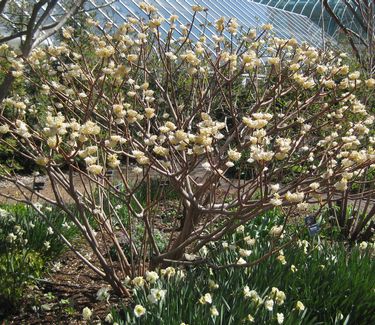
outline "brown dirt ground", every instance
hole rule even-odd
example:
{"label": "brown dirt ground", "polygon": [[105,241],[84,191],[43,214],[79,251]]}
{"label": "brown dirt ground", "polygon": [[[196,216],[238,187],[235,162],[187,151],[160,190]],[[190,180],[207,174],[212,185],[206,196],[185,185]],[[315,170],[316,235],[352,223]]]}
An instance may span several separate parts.
{"label": "brown dirt ground", "polygon": [[[73,252],[67,250],[56,262],[62,263],[60,269],[45,275],[45,278],[38,281],[37,285],[28,289],[23,300],[19,306],[19,310],[14,310],[13,314],[8,316],[7,321],[2,324],[12,324],[16,325],[23,324],[87,324],[82,317],[82,312],[83,308],[88,307],[93,310],[92,324],[96,324],[103,323],[106,316],[110,311],[123,303],[126,305],[127,301],[116,296],[113,291],[109,291],[111,295],[108,301],[98,301],[96,297],[97,291],[103,287],[108,287],[104,281],[96,274],[79,260]],[[61,300],[66,300],[69,302],[65,303]]]}

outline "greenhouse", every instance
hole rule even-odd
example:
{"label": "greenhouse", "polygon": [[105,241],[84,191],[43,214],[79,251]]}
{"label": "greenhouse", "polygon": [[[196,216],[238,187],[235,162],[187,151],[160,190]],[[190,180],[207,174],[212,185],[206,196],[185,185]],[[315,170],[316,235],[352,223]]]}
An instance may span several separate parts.
{"label": "greenhouse", "polygon": [[[252,0],[252,1],[291,12],[297,13],[305,16],[311,19],[315,23],[322,27],[325,31],[331,35],[334,35],[340,31],[334,19],[324,10],[321,0]],[[360,10],[358,8],[351,10],[352,7],[346,6],[344,2],[339,0],[329,0],[328,2],[339,19],[352,29],[358,32],[358,22],[355,17],[355,12]],[[348,3],[354,3],[354,1],[348,1]]]}
{"label": "greenhouse", "polygon": [[[194,27],[192,34],[193,38],[198,39],[203,32],[203,28],[200,26],[207,25],[204,30],[205,34],[209,39],[214,32],[213,27],[206,24],[221,17],[231,18],[235,17],[244,30],[252,28],[258,28],[266,23],[271,23],[274,27],[274,31],[277,37],[288,38],[293,37],[302,42],[307,42],[321,48],[323,36],[329,43],[334,41],[329,35],[322,33],[321,29],[312,20],[308,19],[302,15],[265,5],[260,4],[247,0],[227,0],[223,1],[215,0],[196,1],[192,0],[164,1],[166,0],[153,0],[148,2],[155,6],[163,17],[166,18],[175,13],[179,16],[178,24],[185,24],[189,22],[191,18],[191,13],[190,9],[192,5],[200,5],[209,10],[201,12],[196,17],[197,23]],[[97,18],[100,20],[110,20],[116,25],[120,25],[125,21],[127,16],[136,17],[146,17],[146,14],[140,9],[139,4],[143,1],[137,0],[126,1],[124,0],[119,0],[109,6],[101,10],[99,9]],[[168,27],[163,27],[164,32]],[[108,3],[113,1],[106,0]],[[87,7],[90,8],[89,2]],[[94,6],[93,1],[91,6]]]}

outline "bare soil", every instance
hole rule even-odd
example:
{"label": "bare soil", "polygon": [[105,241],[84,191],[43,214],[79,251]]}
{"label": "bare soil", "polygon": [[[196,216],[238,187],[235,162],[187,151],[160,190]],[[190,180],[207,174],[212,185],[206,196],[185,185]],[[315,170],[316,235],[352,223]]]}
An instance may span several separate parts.
{"label": "bare soil", "polygon": [[[110,296],[108,301],[97,301],[97,291],[101,288],[109,286],[96,274],[79,260],[73,252],[67,250],[56,262],[61,264],[60,270],[52,271],[43,278],[37,281],[37,285],[29,288],[19,308],[15,308],[3,324],[87,324],[82,317],[82,312],[83,308],[88,307],[93,310],[92,323],[95,324],[104,323],[105,318],[112,308],[116,308],[121,305],[129,302],[117,296],[110,290]],[[89,256],[89,248],[85,256]]]}

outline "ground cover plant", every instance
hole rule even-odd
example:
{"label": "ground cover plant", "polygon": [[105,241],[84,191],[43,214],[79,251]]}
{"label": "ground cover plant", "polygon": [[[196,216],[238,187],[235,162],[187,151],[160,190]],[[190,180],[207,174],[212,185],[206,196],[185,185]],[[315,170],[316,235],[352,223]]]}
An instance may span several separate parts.
{"label": "ground cover plant", "polygon": [[48,217],[48,224],[37,215],[34,209],[24,205],[2,205],[0,208],[0,279],[0,316],[7,314],[14,310],[17,310],[17,305],[22,299],[27,287],[37,282],[48,268],[48,263],[52,261],[67,249],[56,233],[59,232],[64,236],[70,239],[75,237],[76,231],[70,222],[63,214],[51,209],[51,207],[46,207],[42,208]]}
{"label": "ground cover plant", "polygon": [[[196,24],[197,16],[205,18],[206,12],[199,6],[193,7],[191,24],[177,28],[178,16],[169,17],[170,28],[164,36],[160,27],[163,21],[153,6],[143,3],[142,7],[148,18],[144,20],[131,18],[117,30],[88,19],[93,28],[79,38],[73,37],[74,32],[70,27],[63,30],[64,43],[35,49],[26,57],[19,56],[5,45],[1,45],[1,55],[10,65],[10,71],[17,81],[35,89],[35,94],[29,97],[14,93],[0,104],[0,142],[35,163],[47,177],[52,190],[51,195],[36,191],[19,176],[5,169],[0,174],[0,179],[12,183],[22,195],[18,198],[1,193],[3,197],[16,200],[33,208],[38,216],[49,222],[48,213],[35,203],[35,197],[63,212],[96,256],[95,261],[88,260],[77,245],[57,230],[59,237],[85,265],[110,284],[117,295],[129,297],[130,292],[125,279],[146,275],[146,271],[179,263],[186,265],[196,263],[192,256],[229,235],[259,216],[264,216],[276,207],[282,209],[286,224],[294,216],[319,215],[325,205],[339,195],[352,196],[351,188],[361,183],[364,171],[373,170],[375,160],[373,127],[374,118],[356,94],[371,94],[375,82],[345,64],[345,55],[331,51],[321,51],[307,44],[300,44],[294,39],[281,39],[273,36],[271,24],[240,33],[237,20],[221,18],[214,22],[215,35],[205,35],[205,27]],[[155,195],[154,179],[174,193],[174,212],[163,225],[170,233],[160,232],[160,211],[168,202],[165,195]],[[262,253],[267,257],[284,245],[276,240],[272,251]],[[198,40],[192,38],[193,25],[202,32]],[[40,103],[48,105],[45,114],[37,114]],[[240,263],[244,268],[262,260],[250,260]],[[252,171],[250,176],[242,177],[242,169]],[[279,238],[284,231],[282,227],[277,230]],[[234,176],[229,174],[233,167],[237,168]],[[110,176],[114,170],[117,182]],[[294,240],[294,234],[289,233],[289,240]],[[372,188],[364,193],[372,195]]]}
{"label": "ground cover plant", "polygon": [[[209,260],[209,266],[195,265],[183,270],[171,268],[162,270],[156,274],[149,273],[142,279],[136,278],[128,286],[134,290],[133,303],[123,307],[123,310],[113,312],[114,320],[119,324],[133,323],[148,324],[238,324],[242,323],[267,324],[372,324],[375,320],[373,313],[375,294],[373,288],[375,283],[373,258],[374,246],[365,242],[350,248],[343,243],[327,240],[323,236],[309,237],[303,224],[299,225],[301,237],[292,245],[286,247],[264,262],[247,268],[241,267],[240,261],[261,258],[274,243],[275,230],[283,220],[278,214],[270,213],[242,228],[237,229],[235,233],[214,244],[209,245],[202,250],[199,257]],[[238,263],[238,268],[216,268],[229,263]],[[289,225],[286,234],[293,231]]]}

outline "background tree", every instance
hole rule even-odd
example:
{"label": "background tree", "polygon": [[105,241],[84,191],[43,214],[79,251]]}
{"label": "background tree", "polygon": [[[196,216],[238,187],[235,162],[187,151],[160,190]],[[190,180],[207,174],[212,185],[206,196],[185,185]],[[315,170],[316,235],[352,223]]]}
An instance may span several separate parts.
{"label": "background tree", "polygon": [[[83,5],[86,0],[70,1],[60,1],[60,5],[58,0],[34,0],[28,1],[0,0],[0,26],[2,31],[9,34],[0,37],[0,44],[2,44],[17,40],[20,42],[19,48],[21,57],[28,57],[32,50],[56,33],[70,18],[74,16]],[[0,102],[6,97],[14,80],[11,70],[3,78],[0,88]],[[61,11],[61,6],[68,9]]]}
{"label": "background tree", "polygon": [[324,8],[341,29],[348,40],[355,56],[360,63],[363,69],[371,76],[373,76],[375,72],[375,60],[374,56],[375,50],[375,32],[374,28],[375,20],[375,0],[340,0],[347,7],[349,12],[353,15],[353,19],[356,23],[359,29],[356,31],[350,28],[342,21],[334,11],[327,0],[322,0]]}

